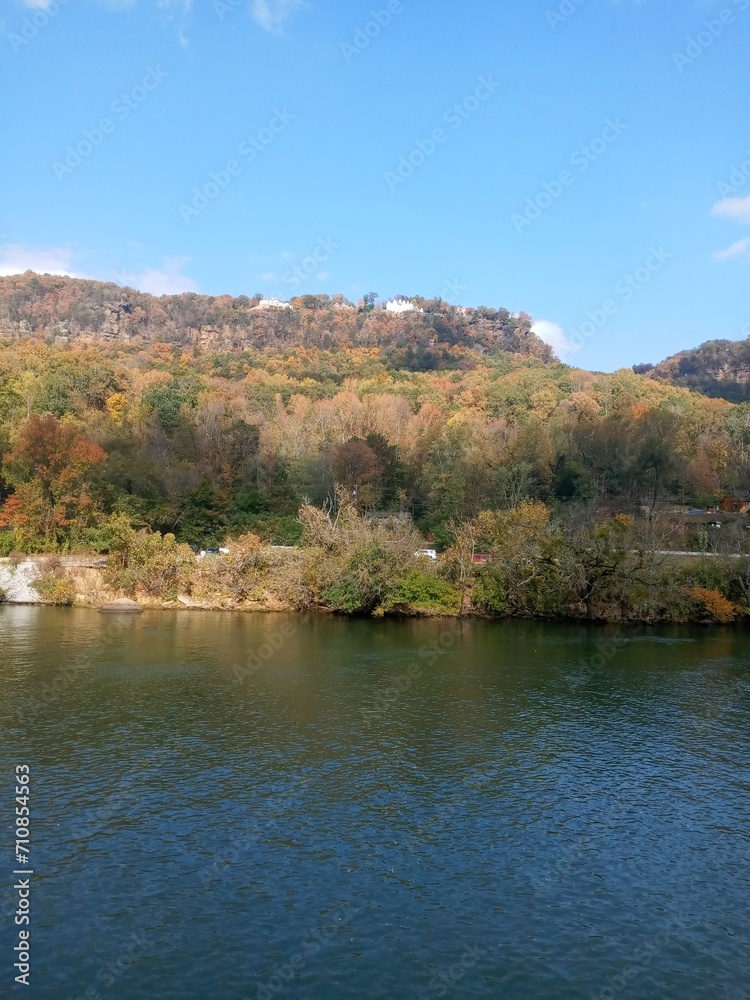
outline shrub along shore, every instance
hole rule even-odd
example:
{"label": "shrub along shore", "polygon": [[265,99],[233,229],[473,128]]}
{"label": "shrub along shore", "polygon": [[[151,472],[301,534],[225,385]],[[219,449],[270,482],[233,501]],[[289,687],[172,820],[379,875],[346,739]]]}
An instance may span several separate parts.
{"label": "shrub along shore", "polygon": [[512,617],[620,622],[741,624],[750,619],[750,555],[727,553],[725,557],[678,557],[666,551],[665,529],[656,522],[619,515],[602,520],[589,516],[555,518],[543,503],[526,501],[505,512],[489,511],[451,527],[452,543],[436,561],[419,554],[426,542],[410,523],[367,519],[341,490],[335,505],[327,509],[304,505],[299,513],[303,541],[297,548],[266,545],[253,533],[226,540],[226,553],[201,556],[171,535],[134,529],[123,515],[112,516],[107,527],[107,560],[99,569],[64,566],[56,555],[43,557],[34,587],[45,604],[100,606],[118,597],[130,597],[145,607],[238,610],[312,611],[380,617],[387,615]]}

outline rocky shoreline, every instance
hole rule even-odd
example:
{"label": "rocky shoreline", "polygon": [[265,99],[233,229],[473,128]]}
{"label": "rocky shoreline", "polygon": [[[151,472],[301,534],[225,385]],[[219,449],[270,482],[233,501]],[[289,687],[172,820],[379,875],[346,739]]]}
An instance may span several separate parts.
{"label": "rocky shoreline", "polygon": [[[0,604],[50,606],[59,602],[44,599],[34,587],[34,583],[46,572],[53,561],[74,584],[76,589],[75,606],[107,610],[111,604],[128,599],[106,587],[102,572],[108,562],[105,556],[53,556],[39,555],[22,559],[0,558]],[[219,597],[212,601],[198,601],[180,594],[176,600],[166,600],[139,594],[136,604],[141,610],[245,611],[271,611],[286,612],[294,610],[291,605],[280,601],[275,597],[266,601],[247,601],[239,603],[228,598]]]}

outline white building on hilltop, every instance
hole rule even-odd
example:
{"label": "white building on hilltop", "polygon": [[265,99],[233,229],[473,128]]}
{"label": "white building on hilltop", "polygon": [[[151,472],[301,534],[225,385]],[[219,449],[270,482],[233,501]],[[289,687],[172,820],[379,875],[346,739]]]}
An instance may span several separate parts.
{"label": "white building on hilltop", "polygon": [[275,299],[261,299],[255,308],[270,308],[291,309],[292,307],[290,303]]}
{"label": "white building on hilltop", "polygon": [[403,296],[397,296],[397,297],[385,303],[385,310],[390,313],[423,312],[423,310],[414,305],[411,300]]}

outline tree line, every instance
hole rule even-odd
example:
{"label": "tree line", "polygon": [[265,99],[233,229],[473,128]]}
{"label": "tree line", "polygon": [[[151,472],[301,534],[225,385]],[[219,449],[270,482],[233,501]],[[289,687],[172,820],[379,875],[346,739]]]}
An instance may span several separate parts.
{"label": "tree line", "polygon": [[[461,364],[446,370],[411,370],[397,366],[377,347],[316,348],[310,346],[214,353],[178,344],[63,345],[31,339],[0,341],[0,552],[113,551],[124,522],[135,531],[174,537],[175,543],[207,548],[251,533],[262,544],[296,545],[309,537],[309,510],[335,515],[343,495],[362,522],[410,522],[411,548],[461,549],[457,533],[474,524],[475,553],[493,549],[488,569],[468,571],[472,605],[491,613],[544,613],[544,607],[518,605],[516,592],[562,595],[554,613],[596,601],[600,611],[604,597],[586,597],[586,584],[570,588],[570,569],[556,571],[552,550],[539,557],[545,572],[494,593],[492,582],[513,535],[489,529],[489,518],[545,508],[551,534],[568,554],[576,551],[580,573],[599,531],[614,532],[613,516],[636,514],[634,524],[659,525],[661,548],[685,548],[684,525],[663,515],[665,502],[705,506],[750,484],[750,404],[732,405],[623,370],[607,376],[500,350],[488,355],[467,349]],[[461,569],[443,581],[461,591]],[[744,536],[736,533],[735,555],[744,551]],[[742,599],[728,584],[722,590],[727,599]],[[631,538],[627,551],[647,549]],[[590,593],[605,594],[599,582]]]}

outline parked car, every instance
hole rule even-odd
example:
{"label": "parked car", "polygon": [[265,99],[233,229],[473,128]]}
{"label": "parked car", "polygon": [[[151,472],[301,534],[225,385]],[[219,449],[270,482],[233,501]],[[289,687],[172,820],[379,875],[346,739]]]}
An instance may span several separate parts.
{"label": "parked car", "polygon": [[708,527],[716,529],[718,529],[722,527],[722,522],[721,522],[717,520],[713,520],[708,522]]}
{"label": "parked car", "polygon": [[416,552],[415,555],[418,557],[423,557],[428,558],[434,561],[438,560],[437,559],[437,551],[433,549],[424,549]]}
{"label": "parked car", "polygon": [[472,558],[474,563],[483,565],[491,563],[491,556],[488,554],[479,553],[475,553]]}

